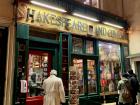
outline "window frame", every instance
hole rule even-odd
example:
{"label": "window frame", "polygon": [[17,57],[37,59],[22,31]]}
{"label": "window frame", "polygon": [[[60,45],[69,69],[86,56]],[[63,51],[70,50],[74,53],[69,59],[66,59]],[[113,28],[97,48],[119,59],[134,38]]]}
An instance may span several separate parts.
{"label": "window frame", "polygon": [[[78,59],[82,59],[83,61],[83,72],[84,76],[83,74],[84,78],[84,88],[85,86],[84,94],[79,95],[81,96],[86,95],[90,96],[91,95],[95,95],[99,94],[100,90],[99,87],[100,89],[99,85],[99,81],[98,83],[99,79],[98,64],[98,57],[99,59],[98,54],[97,43],[96,39],[86,38],[86,40],[84,36],[84,38],[82,37],[78,37],[76,38],[81,38],[83,41],[83,52],[81,53],[77,53],[73,52],[73,45],[72,43],[72,48],[71,59],[72,57],[71,62],[72,62],[74,58]],[[88,93],[88,75],[87,60],[93,60],[95,61],[95,65],[96,67],[95,66],[96,72],[96,92],[94,93]],[[92,41],[93,43],[93,52],[92,54],[88,53],[86,53],[86,41]],[[77,36],[72,36],[72,38],[75,37]]]}

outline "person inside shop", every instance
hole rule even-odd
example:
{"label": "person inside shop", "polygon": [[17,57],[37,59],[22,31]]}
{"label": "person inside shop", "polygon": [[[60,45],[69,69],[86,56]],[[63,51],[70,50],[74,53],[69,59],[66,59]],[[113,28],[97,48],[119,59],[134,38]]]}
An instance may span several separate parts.
{"label": "person inside shop", "polygon": [[36,89],[37,85],[36,82],[36,73],[34,72],[32,72],[29,82],[29,86],[30,96],[36,96]]}
{"label": "person inside shop", "polygon": [[48,78],[43,81],[43,87],[45,96],[44,94],[44,96],[43,105],[59,105],[65,103],[65,93],[63,83],[61,78],[57,77],[57,71],[53,69],[52,71],[51,69],[50,76]]}
{"label": "person inside shop", "polygon": [[132,105],[135,105],[137,103],[137,99],[136,98],[137,94],[139,91],[139,82],[137,78],[136,73],[135,75],[132,69],[128,71],[129,76],[129,80],[132,87],[132,93],[131,91],[132,95],[133,101]]}
{"label": "person inside shop", "polygon": [[117,89],[118,89],[119,96],[118,103],[119,101],[119,105],[132,105],[132,101],[133,102],[131,93],[132,89],[131,85],[128,78],[129,78],[129,75],[126,73],[124,73],[121,77],[121,79],[118,83]]}

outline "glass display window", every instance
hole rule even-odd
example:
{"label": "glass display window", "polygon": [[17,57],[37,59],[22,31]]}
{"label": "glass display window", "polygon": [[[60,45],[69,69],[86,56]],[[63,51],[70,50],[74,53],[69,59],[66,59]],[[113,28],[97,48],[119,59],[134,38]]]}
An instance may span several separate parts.
{"label": "glass display window", "polygon": [[78,83],[79,90],[79,94],[84,94],[84,82],[83,69],[83,60],[82,59],[78,59],[74,58],[73,61],[73,66],[75,66],[79,69],[77,69],[79,73],[79,85]]}
{"label": "glass display window", "polygon": [[28,68],[28,97],[38,96],[42,96],[43,95],[43,91],[42,86],[44,79],[48,77],[49,76],[50,68],[48,63],[50,58],[50,55],[47,53],[36,51],[31,51],[33,52],[29,53]]}
{"label": "glass display window", "polygon": [[[87,60],[74,58],[73,61],[73,66],[75,66],[79,69],[77,69],[79,73],[79,92],[80,94],[84,94],[87,90],[88,88],[88,94],[95,93],[97,93],[97,79],[96,74],[97,76],[96,71],[95,60],[85,59]],[[84,64],[83,63],[83,62],[88,62]],[[86,67],[86,68],[84,67],[85,65]],[[84,80],[85,77],[85,82]]]}
{"label": "glass display window", "polygon": [[73,37],[72,40],[73,49],[71,50],[75,53],[82,53],[83,51],[83,42],[82,38],[79,38]]}
{"label": "glass display window", "polygon": [[120,77],[121,73],[121,62],[120,49],[120,45],[110,43],[102,42],[100,40],[99,45],[99,49],[100,65],[101,85],[101,91],[104,92],[113,92],[117,91],[117,87],[118,81],[119,81],[121,76]]}
{"label": "glass display window", "polygon": [[88,41],[87,39],[86,44],[86,53],[93,54],[94,49],[93,48],[93,41]]}
{"label": "glass display window", "polygon": [[96,93],[97,91],[97,85],[96,74],[95,61],[93,60],[87,60],[87,64],[88,76],[88,93]]}

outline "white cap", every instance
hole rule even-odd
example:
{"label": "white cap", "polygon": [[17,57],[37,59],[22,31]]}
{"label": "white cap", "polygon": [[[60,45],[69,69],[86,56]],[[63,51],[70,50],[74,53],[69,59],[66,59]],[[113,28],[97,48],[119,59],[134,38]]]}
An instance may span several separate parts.
{"label": "white cap", "polygon": [[50,75],[57,75],[57,71],[54,69],[52,69],[50,73]]}

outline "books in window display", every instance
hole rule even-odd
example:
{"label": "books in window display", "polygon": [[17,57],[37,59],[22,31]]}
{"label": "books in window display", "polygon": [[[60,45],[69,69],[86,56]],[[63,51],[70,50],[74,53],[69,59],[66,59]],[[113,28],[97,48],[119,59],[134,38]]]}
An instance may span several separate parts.
{"label": "books in window display", "polygon": [[70,67],[69,79],[70,79],[69,85],[70,93],[70,105],[78,105],[79,103],[79,91],[78,87],[79,81],[79,76],[77,70],[77,68],[75,67]]}

